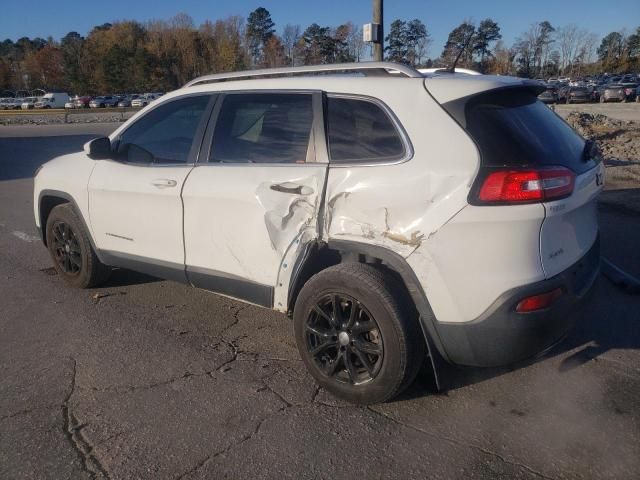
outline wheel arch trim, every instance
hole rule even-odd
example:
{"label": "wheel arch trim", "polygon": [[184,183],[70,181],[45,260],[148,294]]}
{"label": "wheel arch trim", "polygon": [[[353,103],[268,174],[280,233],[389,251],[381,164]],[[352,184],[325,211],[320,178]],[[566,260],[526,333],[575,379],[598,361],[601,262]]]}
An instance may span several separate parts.
{"label": "wheel arch trim", "polygon": [[42,206],[42,202],[45,197],[56,197],[66,201],[62,203],[67,203],[71,205],[75,213],[80,220],[91,245],[96,255],[101,263],[105,264],[99,250],[96,246],[87,223],[76,201],[73,196],[66,192],[50,189],[42,189],[38,196],[38,218],[40,222],[40,227],[38,228],[41,239],[45,246],[47,245],[46,238],[46,219],[43,218]]}
{"label": "wheel arch trim", "polygon": [[385,247],[346,240],[335,240],[329,239],[328,244],[330,249],[369,256],[380,259],[386,265],[400,275],[419,315],[419,322],[433,363],[434,360],[433,346],[443,359],[450,363],[449,357],[439,336],[435,324],[436,319],[423,289],[415,273],[403,256]]}

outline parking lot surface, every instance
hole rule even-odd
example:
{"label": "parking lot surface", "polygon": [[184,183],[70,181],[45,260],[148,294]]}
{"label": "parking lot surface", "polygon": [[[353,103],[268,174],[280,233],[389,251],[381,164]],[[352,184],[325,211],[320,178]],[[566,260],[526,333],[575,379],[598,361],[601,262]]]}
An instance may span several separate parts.
{"label": "parking lot surface", "polygon": [[640,122],[640,103],[610,103],[602,104],[598,103],[580,104],[573,104],[569,105],[563,104],[553,105],[554,109],[560,116],[565,117],[571,112],[577,111],[595,114],[602,114],[618,120],[631,121]]}
{"label": "parking lot surface", "polygon": [[[117,270],[106,287],[87,291],[67,289],[55,274],[33,224],[32,175],[36,167],[56,155],[78,150],[86,140],[114,129],[116,124],[0,127],[0,458],[0,479],[65,478],[297,478],[518,478],[522,479],[635,478],[640,470],[640,297],[627,295],[602,278],[596,295],[571,335],[541,360],[503,370],[451,369],[445,393],[435,393],[431,376],[426,369],[407,393],[390,403],[366,408],[340,403],[316,387],[297,356],[290,321],[282,315],[174,283]],[[601,209],[603,255],[640,277],[640,218],[610,209]]]}

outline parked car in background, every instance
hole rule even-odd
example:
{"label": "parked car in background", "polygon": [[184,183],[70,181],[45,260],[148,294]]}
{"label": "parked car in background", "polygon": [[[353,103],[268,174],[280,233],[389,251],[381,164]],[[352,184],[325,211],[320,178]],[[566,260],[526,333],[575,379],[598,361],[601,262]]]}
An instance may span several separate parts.
{"label": "parked car in background", "polygon": [[94,98],[90,96],[76,96],[73,101],[75,108],[89,108],[91,100]]}
{"label": "parked car in background", "polygon": [[19,97],[10,99],[6,102],[6,106],[5,108],[9,110],[16,109],[20,109],[24,99],[23,97]]}
{"label": "parked car in background", "polygon": [[89,103],[89,108],[98,108],[113,107],[117,106],[119,101],[119,97],[113,96],[99,96],[92,99]]}
{"label": "parked car in background", "polygon": [[149,93],[147,93],[140,96],[136,99],[135,99],[131,102],[131,106],[134,107],[138,108],[147,106],[150,103],[156,98],[155,94]]}
{"label": "parked car in background", "polygon": [[132,101],[133,101],[138,98],[139,98],[140,95],[136,94],[131,94],[133,95],[127,95],[121,98],[117,105],[119,107],[131,107],[132,105]]}
{"label": "parked car in background", "polygon": [[587,103],[591,101],[591,97],[589,89],[586,87],[583,86],[579,87],[571,87],[567,92],[565,98],[565,104],[578,103]]}
{"label": "parked car in background", "polygon": [[625,89],[619,84],[607,84],[603,89],[600,96],[599,103],[614,102],[622,102],[626,100]]}
{"label": "parked car in background", "polygon": [[542,92],[538,97],[539,100],[546,104],[555,104],[558,100],[558,92],[557,94],[558,89],[555,87],[547,84],[545,91]]}
{"label": "parked car in background", "polygon": [[566,102],[566,98],[571,87],[570,87],[566,84],[560,84],[557,91],[557,95],[558,97],[557,102],[560,103],[564,103]]}
{"label": "parked car in background", "polygon": [[595,86],[594,86],[592,90],[591,91],[591,101],[594,102],[598,102],[600,101],[600,97],[605,86],[604,84],[599,84]]}
{"label": "parked car in background", "polygon": [[623,86],[625,97],[625,101],[630,102],[635,101],[636,95],[636,90],[638,86],[638,82],[624,82],[626,83],[621,83],[622,88]]}
{"label": "parked car in background", "polygon": [[74,109],[75,107],[74,101],[71,98],[69,101],[65,103],[64,108],[67,109]]}
{"label": "parked car in background", "polygon": [[14,100],[13,98],[4,98],[0,99],[0,110],[4,110],[8,108],[8,104]]}
{"label": "parked car in background", "polygon": [[24,98],[20,108],[24,110],[27,110],[35,108],[35,103],[39,101],[39,97],[27,97],[25,98]]}
{"label": "parked car in background", "polygon": [[64,92],[50,92],[52,93],[47,93],[43,96],[34,104],[34,108],[41,108],[45,109],[58,108],[63,108],[67,102],[71,101],[68,93]]}

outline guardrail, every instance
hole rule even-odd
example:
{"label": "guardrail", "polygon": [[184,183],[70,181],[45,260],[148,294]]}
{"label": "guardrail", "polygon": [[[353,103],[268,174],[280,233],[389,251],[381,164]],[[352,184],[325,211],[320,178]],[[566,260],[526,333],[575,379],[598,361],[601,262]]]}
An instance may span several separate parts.
{"label": "guardrail", "polygon": [[36,115],[40,116],[45,115],[64,115],[64,123],[68,123],[69,116],[86,114],[119,113],[121,116],[121,121],[125,120],[124,114],[138,111],[142,108],[122,107],[114,107],[112,108],[89,108],[67,109],[62,108],[54,109],[40,109],[18,110],[0,110],[0,116],[27,116]]}

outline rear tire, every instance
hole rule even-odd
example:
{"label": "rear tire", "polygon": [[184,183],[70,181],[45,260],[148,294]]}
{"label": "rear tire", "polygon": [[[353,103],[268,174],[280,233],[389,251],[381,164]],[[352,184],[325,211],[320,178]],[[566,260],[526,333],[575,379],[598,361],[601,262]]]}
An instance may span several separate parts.
{"label": "rear tire", "polygon": [[47,220],[46,229],[47,246],[56,270],[66,283],[77,288],[91,288],[101,285],[108,277],[111,269],[100,262],[91,245],[88,235],[81,221],[70,204],[62,204],[52,209]]}
{"label": "rear tire", "polygon": [[294,326],[296,342],[303,361],[319,385],[337,397],[356,404],[370,404],[384,402],[399,394],[412,383],[423,363],[425,352],[425,343],[418,321],[418,317],[406,292],[398,286],[398,281],[383,269],[360,263],[345,263],[330,267],[313,276],[303,287],[298,296],[294,310]]}

